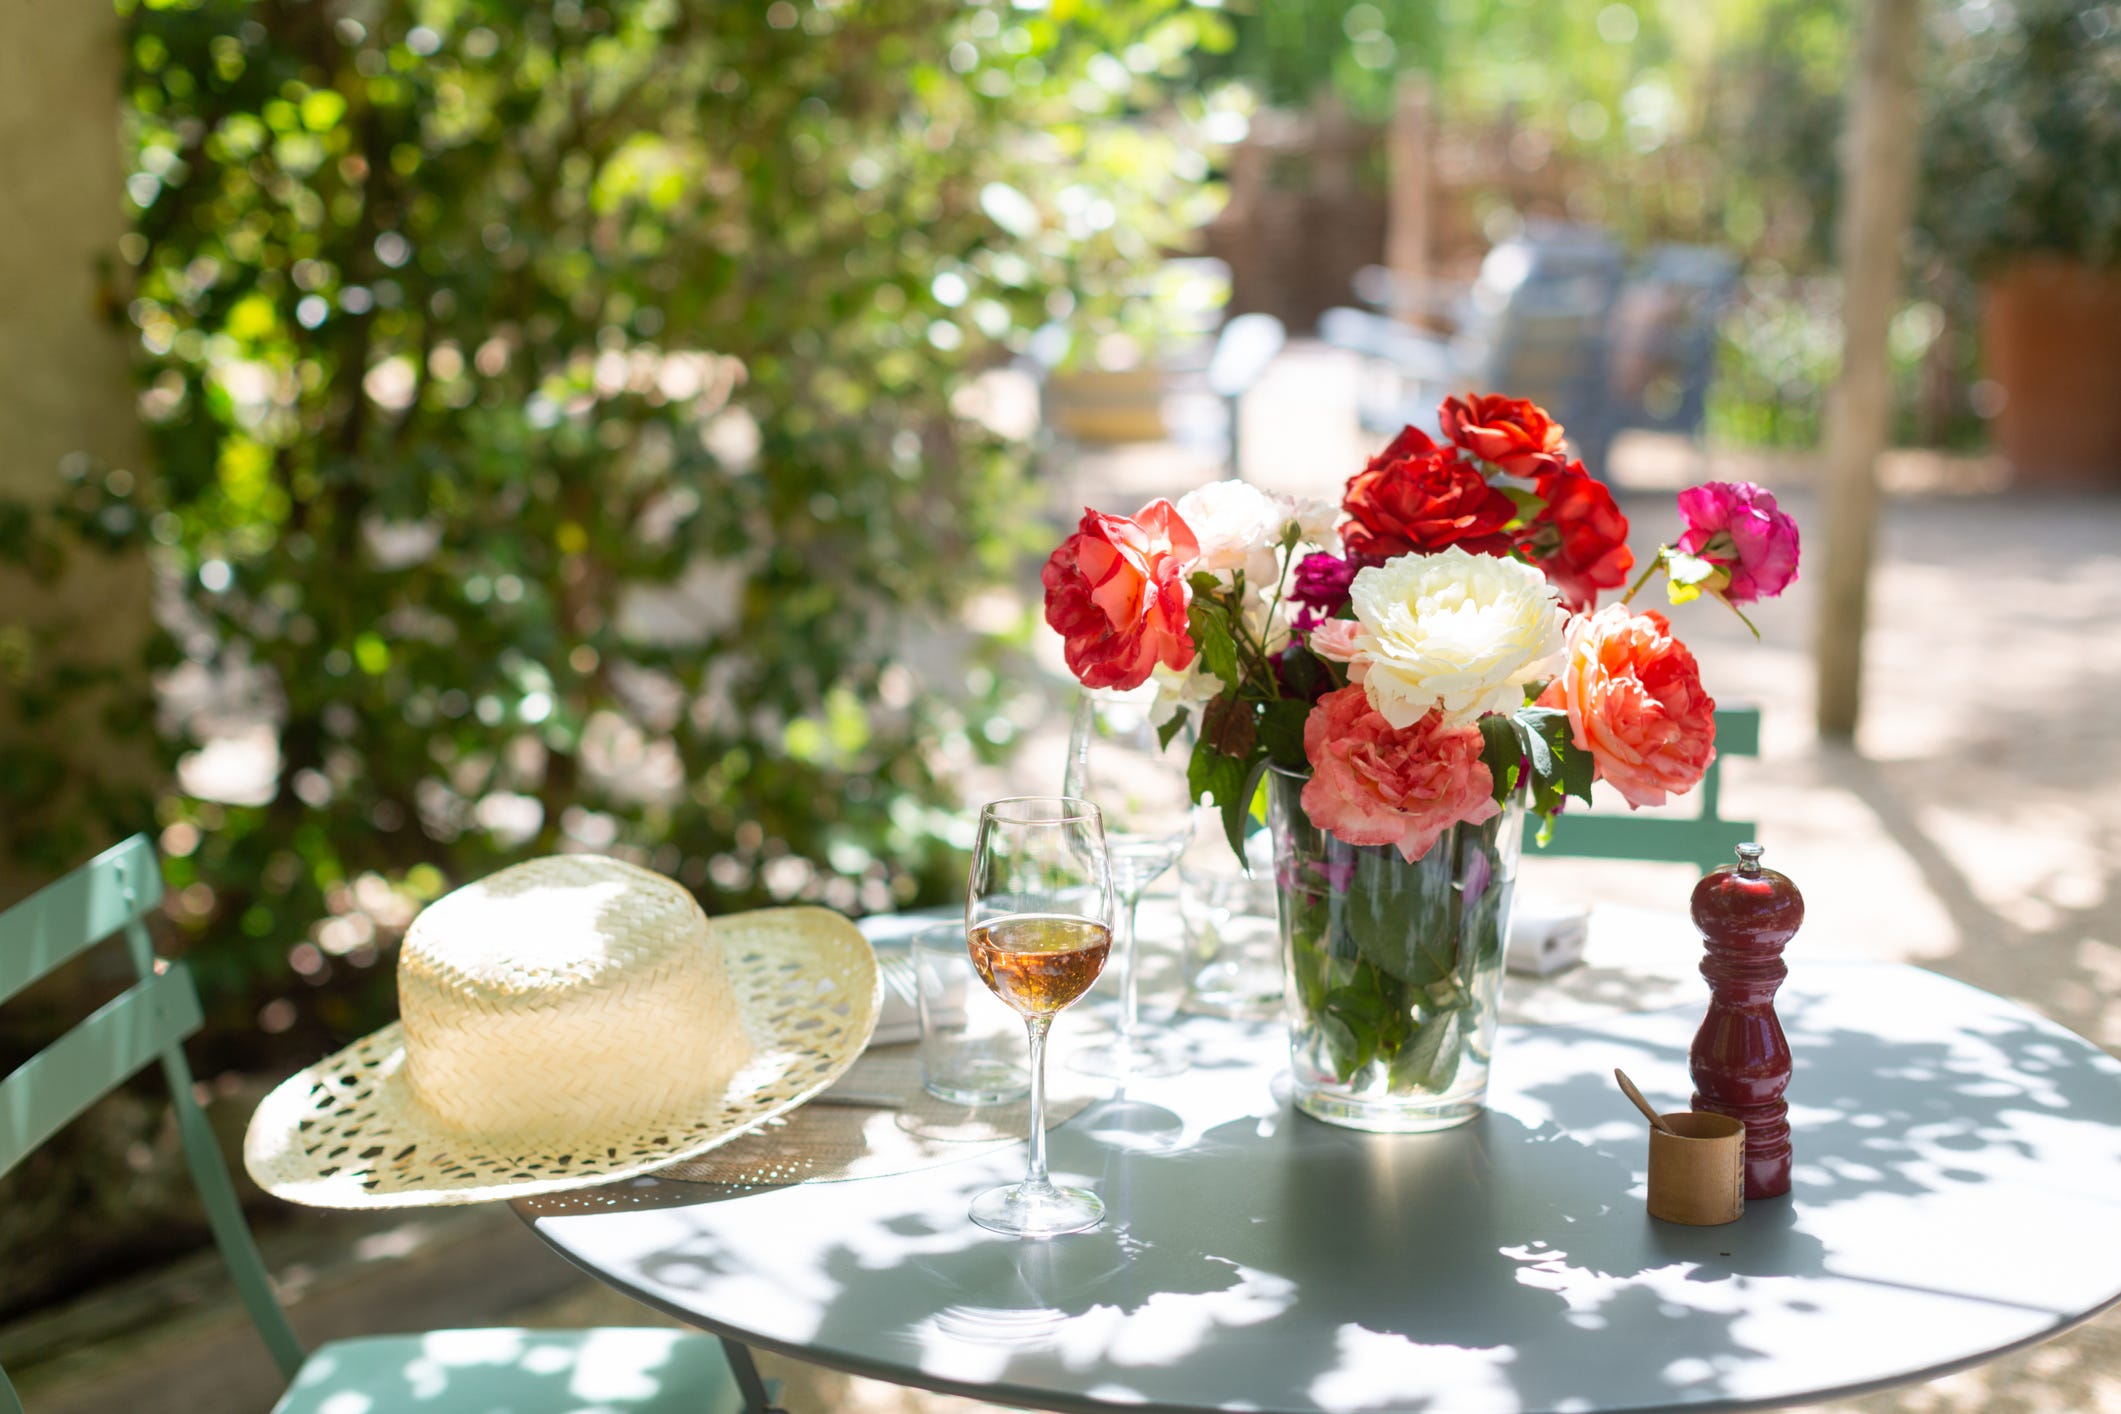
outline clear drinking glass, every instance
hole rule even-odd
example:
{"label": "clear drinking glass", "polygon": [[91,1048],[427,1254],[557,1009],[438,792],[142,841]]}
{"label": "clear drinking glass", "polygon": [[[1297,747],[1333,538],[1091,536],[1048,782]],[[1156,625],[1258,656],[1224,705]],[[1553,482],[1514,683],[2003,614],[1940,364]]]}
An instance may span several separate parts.
{"label": "clear drinking glass", "polygon": [[1020,798],[989,803],[982,811],[968,884],[966,923],[968,949],[980,977],[997,996],[1024,1017],[1028,1034],[1031,1079],[1027,1178],[980,1194],[969,1211],[977,1224],[1007,1235],[1041,1237],[1086,1230],[1102,1221],[1104,1205],[1092,1191],[1054,1185],[1048,1178],[1044,1116],[1044,1048],[1053,1017],[1084,994],[1102,971],[1110,949],[1113,900],[1111,864],[1099,809],[1085,800],[1067,798]]}
{"label": "clear drinking glass", "polygon": [[1104,816],[1115,890],[1123,907],[1114,942],[1120,993],[1118,1036],[1111,1043],[1077,1052],[1071,1063],[1079,1071],[1116,1078],[1172,1075],[1187,1068],[1183,1057],[1145,1037],[1139,1019],[1139,954],[1136,925],[1138,907],[1150,884],[1172,867],[1186,847],[1192,828],[1192,806],[1181,752],[1165,753],[1148,710],[1154,698],[1141,693],[1084,692],[1073,722],[1064,790],[1067,795],[1096,802]]}
{"label": "clear drinking glass", "polygon": [[1180,915],[1184,933],[1185,1011],[1249,1019],[1268,1019],[1282,1015],[1283,981],[1272,836],[1264,829],[1249,836],[1244,860],[1231,853],[1217,812],[1204,807],[1197,813],[1194,837],[1177,866]]}
{"label": "clear drinking glass", "polygon": [[968,952],[963,922],[924,928],[912,938],[910,954],[915,967],[923,1086],[930,1094],[952,1103],[974,1107],[1022,1100],[1031,1084],[1021,1045],[1019,1018],[983,986]]}

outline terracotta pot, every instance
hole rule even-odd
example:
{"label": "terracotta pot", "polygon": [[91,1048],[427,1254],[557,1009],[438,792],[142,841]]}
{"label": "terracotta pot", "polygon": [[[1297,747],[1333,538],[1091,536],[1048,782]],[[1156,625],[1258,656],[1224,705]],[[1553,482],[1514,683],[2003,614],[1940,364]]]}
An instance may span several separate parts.
{"label": "terracotta pot", "polygon": [[2002,386],[2006,399],[1995,420],[1995,444],[2022,482],[2055,484],[2121,481],[2121,268],[2098,269],[2054,255],[2022,258],[1990,283],[1984,291],[1983,351],[1989,375]]}
{"label": "terracotta pot", "polygon": [[1084,369],[1050,375],[1043,388],[1043,416],[1047,425],[1059,434],[1075,441],[1099,445],[1162,440],[1168,433],[1161,411],[1167,380],[1161,370],[1146,366],[1128,370]]}

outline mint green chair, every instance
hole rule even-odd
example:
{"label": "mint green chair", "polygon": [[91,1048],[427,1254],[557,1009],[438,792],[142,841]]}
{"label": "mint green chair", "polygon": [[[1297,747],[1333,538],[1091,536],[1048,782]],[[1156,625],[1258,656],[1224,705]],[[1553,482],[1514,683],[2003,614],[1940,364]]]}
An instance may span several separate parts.
{"label": "mint green chair", "polygon": [[1692,818],[1580,813],[1575,804],[1556,821],[1553,837],[1542,852],[1534,841],[1540,821],[1527,821],[1526,856],[1546,855],[1690,863],[1705,871],[1733,860],[1736,844],[1758,839],[1755,822],[1726,820],[1719,815],[1721,761],[1731,755],[1758,757],[1760,717],[1757,707],[1726,707],[1717,710],[1717,760],[1711,764],[1699,788],[1700,813]]}
{"label": "mint green chair", "polygon": [[[181,1042],[202,1026],[200,1003],[185,967],[154,957],[143,920],[163,895],[158,861],[147,837],[135,836],[0,915],[0,1004],[97,942],[122,931],[138,982],[0,1081],[0,1174],[4,1174],[83,1110],[152,1064],[159,1063],[171,1094],[182,1146],[211,1227],[245,1307],[290,1386],[273,1414],[383,1414],[407,1410],[488,1414],[553,1414],[591,1409],[608,1414],[732,1414],[746,1402],[721,1348],[710,1338],[664,1329],[468,1330],[335,1341],[306,1356],[277,1300],[194,1088]],[[15,1389],[0,1371],[0,1414],[26,1414]]]}

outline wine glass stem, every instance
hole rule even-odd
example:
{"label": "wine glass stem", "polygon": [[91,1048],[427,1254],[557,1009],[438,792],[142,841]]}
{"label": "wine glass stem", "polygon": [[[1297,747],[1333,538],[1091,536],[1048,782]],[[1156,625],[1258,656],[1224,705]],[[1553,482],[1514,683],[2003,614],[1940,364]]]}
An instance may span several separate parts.
{"label": "wine glass stem", "polygon": [[1121,1010],[1119,1030],[1119,1045],[1124,1051],[1136,1049],[1139,1023],[1139,974],[1137,964],[1136,917],[1142,891],[1136,889],[1127,896],[1122,914],[1122,934],[1120,942],[1120,976]]}
{"label": "wine glass stem", "polygon": [[1029,1105],[1029,1161],[1025,1185],[1041,1187],[1049,1185],[1046,1149],[1046,1132],[1043,1118],[1045,1091],[1044,1075],[1045,1043],[1052,1020],[1051,1016],[1031,1016],[1026,1018],[1028,1037],[1031,1087]]}

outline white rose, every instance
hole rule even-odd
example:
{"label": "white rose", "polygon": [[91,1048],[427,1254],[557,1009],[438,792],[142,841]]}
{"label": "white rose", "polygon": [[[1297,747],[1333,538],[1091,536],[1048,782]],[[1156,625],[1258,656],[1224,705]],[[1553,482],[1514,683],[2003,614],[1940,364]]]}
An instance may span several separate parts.
{"label": "white rose", "polygon": [[1206,704],[1224,691],[1224,683],[1207,669],[1204,658],[1197,656],[1185,671],[1173,671],[1159,662],[1152,669],[1150,681],[1154,689],[1154,697],[1148,709],[1148,718],[1154,726],[1162,727],[1181,711]]}
{"label": "white rose", "polygon": [[1440,703],[1447,723],[1464,724],[1488,712],[1513,711],[1523,703],[1526,686],[1550,678],[1563,664],[1566,615],[1546,577],[1533,567],[1511,559],[1472,554],[1455,547],[1430,555],[1408,555],[1359,571],[1352,584],[1352,602],[1359,625],[1354,644],[1369,666],[1362,685],[1371,704],[1396,730],[1410,727]]}
{"label": "white rose", "polygon": [[1287,509],[1287,518],[1297,525],[1303,542],[1327,553],[1338,555],[1341,551],[1341,539],[1337,528],[1341,515],[1339,503],[1321,499],[1278,496]]}
{"label": "white rose", "polygon": [[1273,586],[1279,569],[1278,543],[1290,518],[1285,507],[1276,498],[1247,483],[1234,479],[1205,484],[1181,497],[1175,507],[1199,540],[1200,556],[1193,568],[1214,573],[1228,584],[1236,571],[1243,570],[1249,587]]}

